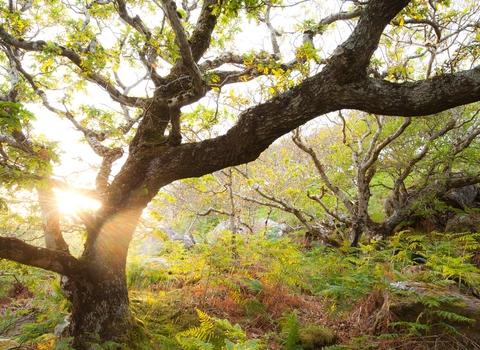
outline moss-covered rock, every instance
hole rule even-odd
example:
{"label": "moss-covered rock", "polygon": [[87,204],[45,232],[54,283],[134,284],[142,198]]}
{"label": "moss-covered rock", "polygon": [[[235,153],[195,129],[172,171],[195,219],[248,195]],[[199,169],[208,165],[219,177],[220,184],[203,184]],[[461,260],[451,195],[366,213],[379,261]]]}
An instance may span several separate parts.
{"label": "moss-covered rock", "polygon": [[463,294],[454,284],[448,288],[431,284],[408,281],[395,284],[398,288],[408,292],[408,293],[394,297],[390,302],[389,309],[392,314],[401,321],[414,323],[417,322],[428,325],[428,334],[434,334],[444,332],[446,328],[440,326],[447,324],[452,327],[465,338],[475,343],[480,343],[480,334],[478,331],[480,323],[480,300],[473,296]]}
{"label": "moss-covered rock", "polygon": [[333,344],[335,337],[333,331],[327,328],[319,326],[315,324],[309,324],[304,326],[299,329],[299,342],[304,350],[310,350],[319,349],[324,346],[327,346]]}
{"label": "moss-covered rock", "polygon": [[456,215],[448,220],[445,228],[445,232],[470,232],[474,233],[475,232],[479,232],[480,228],[480,213],[476,212],[468,212]]}

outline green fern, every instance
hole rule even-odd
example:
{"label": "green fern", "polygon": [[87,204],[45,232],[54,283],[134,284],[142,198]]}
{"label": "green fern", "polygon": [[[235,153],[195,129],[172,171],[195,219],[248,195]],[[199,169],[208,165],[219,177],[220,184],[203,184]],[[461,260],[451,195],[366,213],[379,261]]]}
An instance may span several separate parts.
{"label": "green fern", "polygon": [[388,326],[393,328],[398,327],[406,328],[407,329],[407,333],[411,336],[420,336],[424,333],[430,330],[430,325],[416,322],[412,322],[401,321],[397,322],[392,322],[388,324]]}
{"label": "green fern", "polygon": [[260,340],[256,339],[249,340],[245,342],[239,343],[236,344],[227,339],[225,341],[225,349],[228,350],[251,350],[260,349],[264,348],[261,345]]}
{"label": "green fern", "polygon": [[191,328],[185,331],[178,333],[175,338],[182,347],[182,349],[191,350],[231,349],[240,350],[249,350],[262,349],[262,343],[258,340],[246,340],[246,334],[238,324],[232,325],[228,320],[215,318],[200,310],[196,309],[200,322],[200,326]]}
{"label": "green fern", "polygon": [[[439,326],[443,328],[448,332],[452,334],[460,335],[454,326],[448,324],[444,321],[458,322],[473,323],[475,320],[458,314],[456,313],[440,309],[436,309],[444,305],[450,305],[458,299],[447,296],[432,296],[423,296],[418,300],[426,307],[423,311],[419,313],[415,322],[391,322],[388,327],[399,327],[406,330],[407,336],[421,336],[426,334],[434,327]],[[440,321],[435,321],[439,319],[440,317]]]}
{"label": "green fern", "polygon": [[473,319],[466,317],[460,315],[456,313],[450,312],[443,310],[434,310],[433,313],[447,320],[457,322],[463,322],[470,323],[477,322]]}
{"label": "green fern", "polygon": [[300,324],[297,317],[296,310],[291,313],[287,313],[283,315],[280,321],[281,335],[284,337],[283,346],[286,349],[292,350],[294,349],[298,349],[302,348],[298,345],[300,340],[299,333]]}
{"label": "green fern", "polygon": [[200,327],[193,327],[185,331],[178,333],[176,336],[177,341],[183,346],[190,345],[185,342],[185,338],[193,338],[201,341],[202,342],[207,342],[214,336],[214,332],[213,332],[215,324],[211,317],[206,313],[198,309],[196,309],[199,319],[200,323]]}

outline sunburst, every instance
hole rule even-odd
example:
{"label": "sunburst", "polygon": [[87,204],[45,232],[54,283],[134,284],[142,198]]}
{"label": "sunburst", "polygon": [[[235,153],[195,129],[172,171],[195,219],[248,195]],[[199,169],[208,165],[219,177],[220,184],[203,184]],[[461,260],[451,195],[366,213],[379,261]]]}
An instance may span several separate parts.
{"label": "sunburst", "polygon": [[65,214],[73,214],[81,210],[88,209],[95,210],[99,208],[101,204],[96,200],[80,195],[73,191],[57,191],[56,194],[59,210],[61,212]]}

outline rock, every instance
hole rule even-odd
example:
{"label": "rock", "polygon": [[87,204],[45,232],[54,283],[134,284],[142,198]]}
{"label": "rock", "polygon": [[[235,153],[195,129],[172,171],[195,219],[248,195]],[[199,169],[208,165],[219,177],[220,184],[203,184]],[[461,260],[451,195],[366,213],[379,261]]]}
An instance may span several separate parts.
{"label": "rock", "polygon": [[[288,228],[286,224],[281,224],[269,219],[262,218],[256,221],[250,228],[245,225],[241,224],[237,229],[237,234],[259,234],[264,233],[267,238],[277,238],[282,237]],[[219,223],[215,228],[208,236],[210,241],[219,235],[222,231],[226,231],[230,232],[230,220],[226,220]]]}
{"label": "rock", "polygon": [[10,338],[16,337],[20,335],[24,332],[22,328],[23,328],[24,325],[28,324],[35,323],[36,316],[36,312],[35,310],[31,310],[27,313],[22,315],[15,319],[16,320],[5,329],[2,330],[2,335],[8,337],[12,337]]}
{"label": "rock", "polygon": [[[222,221],[215,227],[211,233],[215,236],[219,233],[223,231],[230,231],[231,226],[230,221],[231,220],[225,220],[223,221]],[[236,229],[238,234],[246,234],[250,231],[246,225],[240,224]]]}
{"label": "rock", "polygon": [[162,251],[162,249],[164,245],[164,241],[154,236],[150,236],[144,241],[138,250],[138,255],[153,255],[157,254]]}
{"label": "rock", "polygon": [[195,245],[195,243],[191,237],[187,235],[174,234],[171,238],[172,241],[179,241],[183,244],[186,249],[190,248]]}
{"label": "rock", "polygon": [[310,324],[301,327],[298,331],[299,341],[301,346],[304,350],[317,349],[321,349],[326,346],[334,344],[335,336],[333,331],[327,328],[319,326],[316,324]]}
{"label": "rock", "polygon": [[54,327],[54,336],[57,337],[66,336],[68,332],[68,328],[70,324],[69,317],[69,315],[65,315],[62,321]]}
{"label": "rock", "polygon": [[471,212],[467,213],[458,214],[454,216],[448,220],[445,228],[445,232],[457,233],[464,232],[469,232],[474,233],[480,231],[480,213]]}
{"label": "rock", "polygon": [[[455,208],[462,209],[466,207],[473,207],[480,192],[479,188],[476,184],[458,188],[454,188],[448,191],[443,197],[439,198],[447,204]],[[415,200],[417,190],[415,186],[411,186],[404,191],[404,192],[400,194],[399,198],[395,198],[392,194],[385,199],[384,206],[385,212],[388,218],[398,209],[402,207],[413,199]]]}
{"label": "rock", "polygon": [[183,235],[171,228],[167,227],[168,228],[161,228],[160,231],[165,234],[164,239],[155,235],[149,236],[143,243],[138,250],[138,255],[149,255],[151,256],[159,254],[163,249],[166,240],[181,241],[186,249],[191,248],[195,243],[191,237],[187,235]]}
{"label": "rock", "polygon": [[449,205],[455,208],[462,209],[466,207],[472,207],[478,194],[479,194],[479,189],[477,185],[472,185],[468,186],[463,186],[465,187],[451,189],[442,199]]}
{"label": "rock", "polygon": [[281,224],[269,219],[260,219],[254,224],[253,231],[258,234],[264,232],[266,237],[269,238],[277,238],[282,237],[287,230],[287,225],[285,224]]}
{"label": "rock", "polygon": [[400,209],[407,204],[412,196],[415,192],[415,187],[411,186],[404,191],[399,194],[399,195],[397,199],[393,194],[393,193],[388,196],[385,200],[384,205],[384,209],[387,216],[388,217],[392,216],[396,210]]}
{"label": "rock", "polygon": [[[478,343],[480,342],[480,334],[478,331],[480,323],[480,300],[473,296],[467,295],[462,293],[453,285],[449,288],[442,287],[425,283],[411,281],[397,282],[391,284],[391,288],[411,292],[413,297],[395,296],[386,299],[388,304],[388,310],[399,319],[404,322],[420,322],[424,324],[428,321],[428,325],[432,326],[431,332],[443,332],[446,330],[442,328],[436,329],[434,325],[443,322],[454,327],[461,334],[471,341]],[[442,318],[442,311],[471,319],[471,322],[462,321],[458,321],[446,315]],[[421,303],[422,298],[426,300],[439,300],[448,298],[449,302],[443,302],[437,307],[432,303]]]}
{"label": "rock", "polygon": [[162,227],[164,228],[160,228],[160,229],[165,235],[171,239],[172,239],[172,237],[179,234],[176,230],[170,227]]}

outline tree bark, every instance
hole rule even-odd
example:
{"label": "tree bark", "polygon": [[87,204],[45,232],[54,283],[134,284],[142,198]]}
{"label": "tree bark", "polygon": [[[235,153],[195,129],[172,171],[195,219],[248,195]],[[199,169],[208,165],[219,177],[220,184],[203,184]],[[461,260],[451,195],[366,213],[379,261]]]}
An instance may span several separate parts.
{"label": "tree bark", "polygon": [[81,277],[73,280],[74,289],[73,293],[70,334],[74,339],[72,345],[74,349],[89,349],[89,343],[103,343],[107,341],[112,341],[132,347],[138,340],[133,336],[141,331],[132,314],[130,308],[124,268],[113,264],[109,266],[103,262],[88,263]]}
{"label": "tree bark", "polygon": [[449,190],[477,184],[480,182],[480,176],[462,176],[457,178],[447,178],[444,184],[427,185],[416,189],[413,187],[408,190],[407,195],[402,202],[394,201],[393,205],[393,211],[385,221],[381,223],[368,222],[368,227],[374,234],[378,234],[384,237],[392,236],[399,225],[406,221],[412,216],[414,204],[426,198],[435,198],[443,201],[445,196]]}

